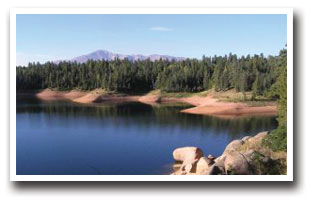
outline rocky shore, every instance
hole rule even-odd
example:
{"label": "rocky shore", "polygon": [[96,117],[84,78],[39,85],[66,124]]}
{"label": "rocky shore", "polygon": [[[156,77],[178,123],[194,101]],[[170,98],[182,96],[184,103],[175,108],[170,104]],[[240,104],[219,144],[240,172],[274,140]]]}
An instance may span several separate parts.
{"label": "rocky shore", "polygon": [[184,147],[174,150],[173,156],[176,161],[173,167],[174,171],[171,175],[234,175],[232,174],[241,175],[253,175],[274,174],[272,175],[281,174],[286,174],[286,152],[274,152],[267,148],[262,146],[262,140],[267,136],[268,132],[262,132],[252,137],[248,136],[242,138],[242,139],[233,141],[227,145],[222,155],[216,158],[210,154],[205,156],[200,148],[196,147]]}

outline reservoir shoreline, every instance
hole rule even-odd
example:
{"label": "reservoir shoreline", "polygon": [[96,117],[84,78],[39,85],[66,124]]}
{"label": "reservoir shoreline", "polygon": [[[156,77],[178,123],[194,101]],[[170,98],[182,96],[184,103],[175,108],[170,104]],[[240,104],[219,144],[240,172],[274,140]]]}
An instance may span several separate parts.
{"label": "reservoir shoreline", "polygon": [[45,89],[34,93],[36,97],[42,100],[48,101],[63,100],[69,100],[76,103],[87,104],[93,103],[112,102],[139,102],[150,105],[155,106],[160,104],[181,102],[189,104],[194,107],[187,109],[179,111],[183,113],[206,115],[216,116],[222,118],[232,118],[248,116],[275,116],[277,112],[277,108],[276,104],[272,104],[261,106],[250,106],[245,103],[241,102],[226,102],[221,101],[217,98],[211,95],[205,96],[194,95],[187,97],[166,97],[159,94],[132,95],[116,93],[108,93],[104,91],[100,90],[86,91],[76,90],[64,91]]}

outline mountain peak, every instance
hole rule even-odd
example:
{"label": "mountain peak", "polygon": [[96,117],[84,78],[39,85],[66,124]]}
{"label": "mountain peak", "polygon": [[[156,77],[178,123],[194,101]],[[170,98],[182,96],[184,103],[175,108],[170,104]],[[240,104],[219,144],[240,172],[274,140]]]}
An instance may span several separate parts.
{"label": "mountain peak", "polygon": [[88,60],[105,60],[110,61],[116,59],[126,59],[126,58],[131,61],[144,60],[149,59],[152,61],[163,59],[164,60],[170,60],[168,61],[175,60],[180,61],[186,59],[182,57],[177,57],[166,55],[153,54],[151,55],[146,56],[141,54],[132,54],[130,55],[115,53],[105,50],[100,49],[98,50],[97,50],[88,54],[83,55],[70,59],[70,61],[74,62],[83,63],[87,61]]}

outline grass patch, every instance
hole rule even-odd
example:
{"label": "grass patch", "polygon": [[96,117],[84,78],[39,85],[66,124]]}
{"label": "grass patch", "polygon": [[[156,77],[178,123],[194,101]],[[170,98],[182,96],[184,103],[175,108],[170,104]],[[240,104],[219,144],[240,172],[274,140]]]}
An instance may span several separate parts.
{"label": "grass patch", "polygon": [[183,98],[192,96],[196,94],[197,93],[187,92],[168,92],[162,91],[158,89],[157,90],[153,90],[149,92],[146,94],[144,95],[157,95],[162,97],[171,98]]}
{"label": "grass patch", "polygon": [[276,101],[273,100],[269,98],[267,98],[263,96],[256,96],[256,98],[254,100],[252,97],[252,92],[238,92],[234,89],[229,90],[225,91],[218,91],[218,92],[213,89],[210,89],[210,90],[203,92],[199,93],[203,96],[211,96],[219,100],[220,101],[225,102],[244,103],[252,107],[267,106],[276,105]]}
{"label": "grass patch", "polygon": [[163,92],[162,95],[162,97],[166,97],[170,98],[168,97],[175,98],[183,98],[190,97],[194,95],[195,95],[195,93],[185,92],[168,92],[170,93],[166,92]]}

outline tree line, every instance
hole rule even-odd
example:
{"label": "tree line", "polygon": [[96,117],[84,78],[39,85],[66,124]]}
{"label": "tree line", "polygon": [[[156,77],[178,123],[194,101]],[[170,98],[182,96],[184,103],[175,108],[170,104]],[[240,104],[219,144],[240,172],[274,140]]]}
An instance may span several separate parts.
{"label": "tree line", "polygon": [[64,61],[59,63],[48,62],[43,64],[37,63],[29,63],[27,67],[23,66],[18,66],[16,70],[16,78],[17,90],[34,89],[55,88],[61,90],[67,90],[76,88],[84,90],[90,90],[98,88],[115,91],[146,91],[156,89],[160,89],[167,92],[196,92],[215,88],[216,91],[232,89],[243,92],[248,91],[253,91],[254,96],[266,94],[276,82],[280,75],[281,68],[280,61],[281,56],[270,56],[266,58],[263,54],[251,56],[243,56],[239,58],[236,55],[231,54],[223,56],[204,57],[200,60],[196,59],[188,59],[181,61],[172,61],[162,60],[152,61],[148,60],[140,61],[130,61],[126,59],[122,60],[116,59],[111,61],[99,60],[90,60],[85,63],[81,63]]}
{"label": "tree line", "polygon": [[287,149],[287,53],[286,49],[285,49],[280,52],[280,55],[278,61],[279,68],[277,74],[278,74],[276,82],[273,84],[268,92],[268,96],[272,96],[277,97],[278,105],[278,128],[270,132],[270,134],[264,139],[263,144],[271,148],[275,151],[281,150],[282,151],[286,151]]}

